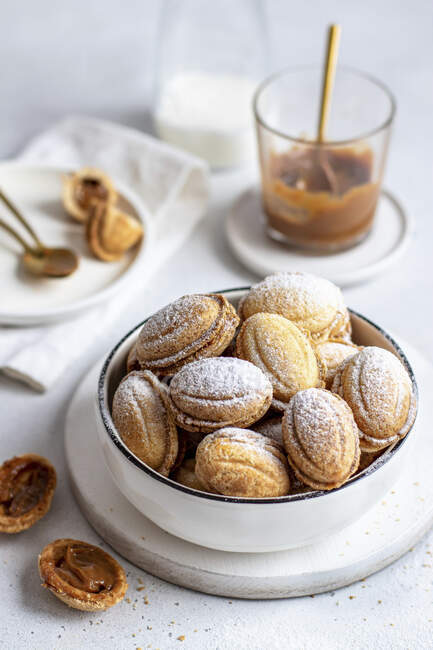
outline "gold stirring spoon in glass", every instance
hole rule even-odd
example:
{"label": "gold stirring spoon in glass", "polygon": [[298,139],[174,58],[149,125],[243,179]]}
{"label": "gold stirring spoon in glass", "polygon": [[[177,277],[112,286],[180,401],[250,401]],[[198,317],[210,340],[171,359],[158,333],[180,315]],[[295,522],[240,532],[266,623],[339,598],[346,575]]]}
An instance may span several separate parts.
{"label": "gold stirring spoon in glass", "polygon": [[55,247],[48,247],[43,244],[31,226],[15,206],[0,188],[0,200],[4,203],[20,222],[31,236],[36,245],[35,247],[30,246],[21,236],[17,231],[0,218],[0,226],[17,240],[24,247],[24,253],[22,257],[23,264],[28,271],[36,275],[56,277],[65,277],[70,275],[77,269],[79,261],[75,252],[67,248]]}

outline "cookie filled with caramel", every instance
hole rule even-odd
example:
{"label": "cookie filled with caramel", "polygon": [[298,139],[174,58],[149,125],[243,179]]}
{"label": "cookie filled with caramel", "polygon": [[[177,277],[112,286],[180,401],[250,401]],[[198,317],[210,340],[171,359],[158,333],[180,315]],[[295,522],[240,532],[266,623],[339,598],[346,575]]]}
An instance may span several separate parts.
{"label": "cookie filled with caramel", "polygon": [[111,180],[105,173],[98,169],[90,167],[85,167],[65,177],[63,188],[63,204],[68,214],[78,221],[85,223],[88,219],[90,208],[95,201],[107,204],[114,204],[117,198],[117,193]]}
{"label": "cookie filled with caramel", "polygon": [[57,597],[71,607],[85,611],[99,611],[107,609],[123,599],[128,587],[124,570],[113,557],[98,547],[81,541],[66,538],[57,540],[47,545],[39,556],[38,563],[40,576],[43,581],[42,586],[48,589]]}
{"label": "cookie filled with caramel", "polygon": [[50,507],[57,481],[54,467],[46,458],[33,454],[29,454],[12,458],[4,463],[0,468],[0,532],[9,533],[16,533],[26,530],[32,526],[47,513]]}

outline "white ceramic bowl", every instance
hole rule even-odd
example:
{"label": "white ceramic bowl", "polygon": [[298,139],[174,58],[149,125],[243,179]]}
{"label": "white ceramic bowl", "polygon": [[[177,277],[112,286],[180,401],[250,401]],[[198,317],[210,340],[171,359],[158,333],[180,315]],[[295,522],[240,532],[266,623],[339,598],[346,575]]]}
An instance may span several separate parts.
{"label": "white ceramic bowl", "polygon": [[[340,488],[326,492],[314,492],[282,497],[258,499],[228,497],[200,492],[179,484],[151,469],[130,452],[123,443],[113,424],[110,411],[114,392],[125,372],[127,353],[137,337],[141,327],[141,323],[116,345],[107,358],[100,374],[96,405],[96,421],[100,444],[109,470],[120,491],[140,512],[166,531],[188,541],[214,549],[237,552],[265,552],[289,549],[310,544],[343,528],[359,518],[387,493],[397,479],[406,460],[411,433],[397,443],[365,470],[356,475]],[[417,388],[413,372],[404,354],[395,341],[379,327],[361,315],[351,311],[354,340],[361,345],[375,345],[389,350],[401,359],[411,378],[416,394]],[[235,305],[246,292],[246,288],[221,292]]]}

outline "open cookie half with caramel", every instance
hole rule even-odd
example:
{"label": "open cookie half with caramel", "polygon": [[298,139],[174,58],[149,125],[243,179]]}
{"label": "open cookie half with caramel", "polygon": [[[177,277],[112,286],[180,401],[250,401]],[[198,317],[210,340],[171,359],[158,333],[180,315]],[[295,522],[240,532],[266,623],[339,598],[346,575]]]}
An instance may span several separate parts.
{"label": "open cookie half with caramel", "polygon": [[11,533],[18,533],[31,527],[48,512],[57,482],[55,469],[51,463],[43,457],[33,454],[29,454],[12,458],[4,463],[0,468],[0,532]]}
{"label": "open cookie half with caramel", "polygon": [[88,218],[86,224],[86,237],[90,248],[93,254],[100,259],[108,262],[115,261],[121,258],[127,250],[131,248],[139,242],[143,235],[143,228],[138,219],[122,211],[110,204],[95,200],[93,200],[89,209]]}
{"label": "open cookie half with caramel", "polygon": [[121,566],[114,558],[97,546],[80,541],[66,538],[57,540],[47,545],[39,556],[38,563],[40,576],[43,581],[42,586],[48,589],[61,600],[71,607],[85,611],[99,611],[107,609],[122,600],[128,588],[125,572]]}
{"label": "open cookie half with caramel", "polygon": [[85,167],[74,173],[65,177],[63,189],[63,203],[66,210],[70,215],[78,221],[85,223],[87,220],[90,208],[93,201],[98,201],[109,204],[114,203],[117,198],[117,193],[110,178],[103,171],[89,167]]}

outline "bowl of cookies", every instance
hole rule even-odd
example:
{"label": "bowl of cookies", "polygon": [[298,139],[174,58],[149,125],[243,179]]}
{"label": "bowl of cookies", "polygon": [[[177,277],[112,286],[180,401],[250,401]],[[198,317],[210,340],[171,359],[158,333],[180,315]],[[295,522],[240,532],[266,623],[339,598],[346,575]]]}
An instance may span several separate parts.
{"label": "bowl of cookies", "polygon": [[417,386],[410,364],[397,343],[379,326],[345,306],[340,290],[331,282],[311,274],[285,272],[272,275],[253,287],[184,296],[151,315],[120,340],[107,357],[99,378],[95,412],[99,442],[109,470],[120,491],[140,512],[169,533],[205,547],[234,552],[269,552],[303,546],[335,533],[359,518],[384,496],[398,478],[408,452],[417,410]]}

